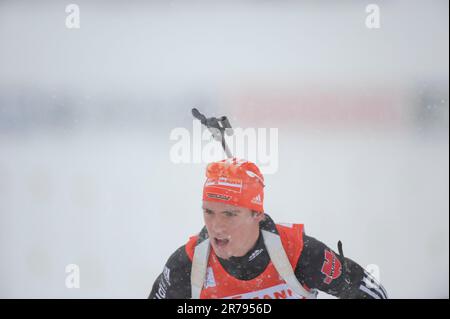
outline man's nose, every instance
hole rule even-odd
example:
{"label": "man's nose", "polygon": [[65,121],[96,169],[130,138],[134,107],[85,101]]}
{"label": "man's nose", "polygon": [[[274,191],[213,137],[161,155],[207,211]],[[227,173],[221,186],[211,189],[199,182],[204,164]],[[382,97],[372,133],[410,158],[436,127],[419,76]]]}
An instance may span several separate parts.
{"label": "man's nose", "polygon": [[224,234],[226,230],[226,226],[224,222],[219,219],[216,219],[213,223],[212,228],[214,232],[215,233],[219,235],[222,234]]}

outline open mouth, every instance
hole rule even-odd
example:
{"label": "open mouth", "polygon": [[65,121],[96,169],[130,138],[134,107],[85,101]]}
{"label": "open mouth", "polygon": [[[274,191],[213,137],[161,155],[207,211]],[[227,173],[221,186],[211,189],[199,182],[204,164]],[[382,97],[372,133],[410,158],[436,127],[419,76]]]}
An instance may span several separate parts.
{"label": "open mouth", "polygon": [[214,241],[216,245],[216,246],[220,247],[224,247],[229,243],[229,239],[225,239],[225,238],[220,239],[215,237],[214,240]]}

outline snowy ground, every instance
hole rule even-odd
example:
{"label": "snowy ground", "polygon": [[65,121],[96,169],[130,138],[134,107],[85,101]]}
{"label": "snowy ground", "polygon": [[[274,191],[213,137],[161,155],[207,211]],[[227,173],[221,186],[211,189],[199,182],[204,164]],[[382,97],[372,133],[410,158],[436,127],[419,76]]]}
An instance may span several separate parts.
{"label": "snowy ground", "polygon": [[[200,204],[204,164],[175,165],[169,161],[169,130],[152,131],[134,131],[92,132],[29,136],[1,135],[0,143],[0,297],[111,298],[145,298],[168,257],[203,225]],[[390,134],[385,136],[365,134],[331,134],[280,130],[279,172],[267,177],[265,209],[278,222],[305,222],[307,232],[335,249],[338,239],[343,241],[345,254],[364,266],[374,264],[379,266],[381,279],[391,298],[440,298],[449,296],[448,138],[437,136]],[[65,267],[73,263],[80,266],[80,289],[67,289]]]}

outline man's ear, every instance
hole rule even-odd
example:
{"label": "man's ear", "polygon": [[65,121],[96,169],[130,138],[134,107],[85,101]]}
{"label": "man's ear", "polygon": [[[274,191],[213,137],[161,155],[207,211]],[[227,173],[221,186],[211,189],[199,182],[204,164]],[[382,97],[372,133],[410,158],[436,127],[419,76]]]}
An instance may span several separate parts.
{"label": "man's ear", "polygon": [[264,217],[264,213],[253,211],[252,212],[252,216],[253,218],[258,220],[259,223]]}

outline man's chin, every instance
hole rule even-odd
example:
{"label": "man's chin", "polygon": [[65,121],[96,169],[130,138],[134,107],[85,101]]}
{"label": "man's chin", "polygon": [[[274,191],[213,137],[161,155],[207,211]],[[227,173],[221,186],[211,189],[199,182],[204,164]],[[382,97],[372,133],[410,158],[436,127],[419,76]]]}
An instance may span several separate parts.
{"label": "man's chin", "polygon": [[218,257],[222,259],[226,259],[226,260],[232,257],[232,253],[226,250],[220,248],[213,245],[213,248],[215,253]]}

